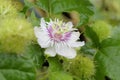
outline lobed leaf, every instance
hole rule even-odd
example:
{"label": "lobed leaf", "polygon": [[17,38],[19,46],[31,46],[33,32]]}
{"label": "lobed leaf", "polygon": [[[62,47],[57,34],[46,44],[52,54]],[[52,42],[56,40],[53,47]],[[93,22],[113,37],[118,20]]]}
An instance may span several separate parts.
{"label": "lobed leaf", "polygon": [[63,12],[72,11],[74,10],[80,13],[80,19],[81,19],[78,25],[81,25],[86,23],[86,21],[87,23],[90,15],[93,15],[94,11],[93,13],[93,7],[91,3],[90,4],[89,0],[38,0],[37,5],[38,5],[44,10],[48,13],[53,14],[58,14]]}
{"label": "lobed leaf", "polygon": [[101,42],[103,43],[100,44],[100,48],[98,52],[95,57],[96,62],[97,60],[97,66],[98,64],[97,69],[96,80],[104,80],[106,76],[107,77],[110,78],[112,80],[119,80],[120,78],[119,73],[120,75],[120,70],[119,72],[120,68],[120,35],[119,37],[120,33],[120,29],[119,27],[115,29],[113,29],[113,36],[112,34],[111,38],[109,38]]}
{"label": "lobed leaf", "polygon": [[2,54],[1,52],[0,57],[0,80],[35,80],[35,67],[32,61],[32,60],[16,55],[10,54]]}

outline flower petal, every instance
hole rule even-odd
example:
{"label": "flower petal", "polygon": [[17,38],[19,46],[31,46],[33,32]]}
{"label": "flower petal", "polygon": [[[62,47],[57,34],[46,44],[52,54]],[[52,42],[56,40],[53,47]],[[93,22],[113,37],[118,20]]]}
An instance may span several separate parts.
{"label": "flower petal", "polygon": [[74,42],[70,44],[68,44],[72,47],[80,47],[85,45],[85,42],[83,41],[81,42]]}
{"label": "flower petal", "polygon": [[73,48],[69,47],[68,46],[63,44],[59,44],[57,48],[56,46],[56,52],[60,55],[65,57],[69,59],[75,58],[76,54],[76,52]]}
{"label": "flower petal", "polygon": [[79,47],[85,45],[85,42],[84,41],[80,42],[82,41],[76,41],[79,39],[80,33],[78,32],[72,32],[70,39],[66,42],[68,46],[69,45],[71,47]]}
{"label": "flower petal", "polygon": [[78,32],[72,32],[71,36],[69,41],[72,42],[74,42],[78,40],[80,35],[80,33]]}
{"label": "flower petal", "polygon": [[38,40],[39,45],[43,48],[49,47],[50,43],[50,39],[48,33],[44,31],[42,31],[39,27],[35,27],[34,29],[35,35],[38,39],[37,42]]}
{"label": "flower petal", "polygon": [[38,38],[45,39],[49,38],[48,32],[41,30],[41,28],[39,27],[35,27],[34,30],[35,36]]}
{"label": "flower petal", "polygon": [[73,23],[72,22],[68,22],[67,21],[66,26],[68,26],[69,30],[71,30],[73,26]]}
{"label": "flower petal", "polygon": [[56,54],[54,47],[50,47],[45,50],[45,54],[50,55],[48,56],[54,57]]}
{"label": "flower petal", "polygon": [[45,30],[46,30],[46,23],[44,19],[45,18],[41,18],[40,27]]}
{"label": "flower petal", "polygon": [[41,27],[35,27],[34,30],[35,35],[38,39],[41,35],[41,31],[43,31],[39,28]]}
{"label": "flower petal", "polygon": [[46,48],[50,46],[50,40],[43,40],[39,39],[37,40],[39,44],[42,48]]}

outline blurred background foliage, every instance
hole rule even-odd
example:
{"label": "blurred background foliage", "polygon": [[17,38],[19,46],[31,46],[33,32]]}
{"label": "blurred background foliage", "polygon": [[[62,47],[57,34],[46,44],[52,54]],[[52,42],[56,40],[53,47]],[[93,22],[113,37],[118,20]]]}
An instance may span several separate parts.
{"label": "blurred background foliage", "polygon": [[113,26],[119,26],[120,24],[120,0],[90,0],[96,8],[95,9],[95,14],[93,19],[96,20],[103,20],[108,23],[112,25]]}

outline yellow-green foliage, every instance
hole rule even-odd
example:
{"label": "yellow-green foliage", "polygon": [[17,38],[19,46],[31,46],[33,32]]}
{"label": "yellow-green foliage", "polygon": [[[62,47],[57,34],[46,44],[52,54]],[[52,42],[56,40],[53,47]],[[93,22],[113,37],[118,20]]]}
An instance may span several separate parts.
{"label": "yellow-green foliage", "polygon": [[103,3],[102,1],[104,0],[90,0],[90,1],[96,8],[100,9]]}
{"label": "yellow-green foliage", "polygon": [[109,12],[108,10],[108,13],[106,13],[107,16],[111,16],[111,18],[115,19],[119,19],[120,21],[120,0],[105,0],[105,4],[108,8]]}
{"label": "yellow-green foliage", "polygon": [[63,64],[64,69],[69,72],[74,76],[76,76],[80,79],[78,80],[82,79],[81,80],[83,79],[86,80],[87,79],[91,79],[91,78],[95,73],[95,69],[94,60],[93,62],[90,58],[82,56],[83,55],[77,55],[77,57],[71,60],[67,61],[66,60]]}
{"label": "yellow-green foliage", "polygon": [[92,27],[94,31],[95,31],[98,36],[100,40],[101,41],[109,37],[111,33],[111,26],[107,23],[103,21],[96,21],[93,25]]}
{"label": "yellow-green foliage", "polygon": [[31,24],[24,19],[22,18],[23,19],[19,18],[5,18],[7,19],[3,19],[0,23],[0,52],[4,52],[15,53],[22,53],[26,47],[28,44],[29,46],[29,43],[33,40],[34,36],[33,28],[32,28]]}
{"label": "yellow-green foliage", "polygon": [[17,15],[17,11],[14,7],[14,5],[13,7],[10,0],[0,0],[0,18],[2,18],[12,16],[13,17]]}
{"label": "yellow-green foliage", "polygon": [[21,0],[11,0],[12,5],[19,11],[20,11],[24,8],[24,4],[21,2],[19,1]]}

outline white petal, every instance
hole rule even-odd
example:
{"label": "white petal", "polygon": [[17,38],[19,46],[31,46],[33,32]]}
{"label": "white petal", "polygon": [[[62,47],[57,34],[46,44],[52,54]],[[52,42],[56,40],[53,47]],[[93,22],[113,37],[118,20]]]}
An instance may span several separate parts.
{"label": "white petal", "polygon": [[49,47],[50,43],[50,38],[47,32],[43,31],[38,27],[36,27],[34,28],[35,36],[39,39],[37,40],[39,44],[42,48],[44,48]]}
{"label": "white petal", "polygon": [[41,31],[41,34],[39,34],[38,40],[37,40],[39,44],[42,48],[45,48],[50,46],[50,41],[51,43],[50,38],[47,34],[43,32],[43,34]]}
{"label": "white petal", "polygon": [[80,47],[85,45],[85,42],[83,41],[81,42],[75,42],[68,44],[72,47]]}
{"label": "white petal", "polygon": [[50,46],[50,40],[45,40],[39,39],[37,40],[39,44],[42,48],[46,48]]}
{"label": "white petal", "polygon": [[60,55],[65,57],[69,59],[75,58],[76,54],[76,51],[72,48],[68,47],[67,45],[61,44],[60,45],[59,44],[57,48],[56,46],[56,52]]}
{"label": "white petal", "polygon": [[73,26],[72,22],[67,22],[66,25],[67,26],[69,27],[69,30],[71,30]]}
{"label": "white petal", "polygon": [[41,18],[40,26],[42,29],[46,29],[46,23],[44,19],[45,18]]}
{"label": "white petal", "polygon": [[54,47],[50,47],[45,50],[45,54],[50,55],[48,56],[54,57],[56,54]]}
{"label": "white petal", "polygon": [[40,27],[35,27],[34,30],[35,35],[37,38],[41,36],[41,31]]}
{"label": "white petal", "polygon": [[34,30],[35,36],[40,39],[47,40],[45,39],[49,39],[49,37],[48,32],[41,30],[39,27],[35,27]]}
{"label": "white petal", "polygon": [[41,18],[40,26],[41,30],[45,31],[45,32],[49,31],[47,29],[47,24],[46,23],[48,22],[45,22],[44,18]]}
{"label": "white petal", "polygon": [[72,43],[78,40],[80,35],[80,33],[78,32],[72,32],[71,36],[69,40],[70,43]]}

